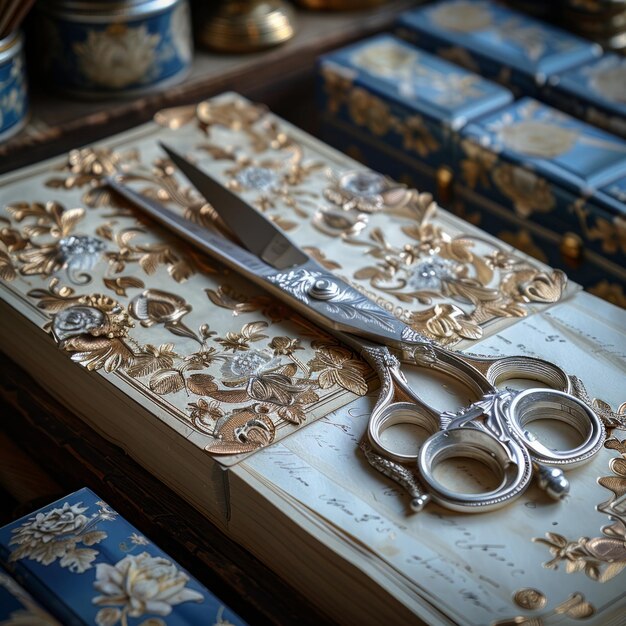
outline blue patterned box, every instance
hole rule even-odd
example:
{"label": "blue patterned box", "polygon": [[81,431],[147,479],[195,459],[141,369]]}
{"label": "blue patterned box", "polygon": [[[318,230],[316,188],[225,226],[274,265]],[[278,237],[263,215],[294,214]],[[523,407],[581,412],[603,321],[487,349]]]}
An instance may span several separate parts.
{"label": "blue patterned box", "polygon": [[189,626],[221,624],[244,625],[243,621],[154,544],[146,538],[88,489],[82,489],[0,529],[0,559],[30,593],[64,625],[137,626]]}
{"label": "blue patterned box", "polygon": [[496,80],[510,88],[518,95],[540,97],[547,78],[555,74],[583,64],[600,55],[602,49],[595,44],[517,12],[487,1],[457,0],[446,0],[400,14],[396,24],[396,31],[399,35],[422,48],[436,53],[490,79]]}
{"label": "blue patterned box", "polygon": [[[524,98],[496,113],[486,116],[462,129],[460,147],[454,166],[456,186],[466,198],[472,196],[504,209],[510,215],[535,225],[548,235],[557,236],[557,244],[568,257],[579,257],[578,279],[589,287],[593,278],[584,274],[587,260],[620,283],[626,285],[626,205],[622,202],[626,196],[626,142],[616,137],[529,98]],[[486,217],[480,223],[481,227],[493,232],[497,230]],[[577,239],[580,244],[579,255],[571,249]],[[551,257],[550,262],[557,266],[564,266]]]}
{"label": "blue patterned box", "polygon": [[450,163],[460,129],[470,121],[504,106],[512,101],[512,94],[506,89],[416,48],[390,35],[379,35],[321,57],[318,66],[318,99],[323,118],[323,134],[326,141],[344,149],[354,139],[369,156],[367,165],[402,180],[402,174],[393,165],[401,163],[410,165],[411,181],[422,188],[432,184],[437,168]]}
{"label": "blue patterned box", "polygon": [[626,137],[626,56],[608,53],[599,59],[574,69],[552,76],[546,88],[546,97],[554,106],[622,137]]}
{"label": "blue patterned box", "polygon": [[5,626],[63,626],[47,611],[20,585],[5,571],[0,567],[0,625]]}

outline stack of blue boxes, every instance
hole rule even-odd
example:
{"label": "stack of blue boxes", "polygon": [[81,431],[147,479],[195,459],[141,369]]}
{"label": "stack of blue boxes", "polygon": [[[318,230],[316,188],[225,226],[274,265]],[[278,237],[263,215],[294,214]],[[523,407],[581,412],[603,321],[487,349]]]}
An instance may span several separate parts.
{"label": "stack of blue boxes", "polygon": [[626,307],[626,141],[617,135],[626,135],[626,60],[611,54],[601,56],[601,49],[594,44],[488,1],[445,0],[407,12],[398,18],[395,35],[381,35],[321,57],[318,68],[318,91],[324,139],[364,161],[370,167],[436,195],[442,204],[487,230],[561,269],[593,292]]}

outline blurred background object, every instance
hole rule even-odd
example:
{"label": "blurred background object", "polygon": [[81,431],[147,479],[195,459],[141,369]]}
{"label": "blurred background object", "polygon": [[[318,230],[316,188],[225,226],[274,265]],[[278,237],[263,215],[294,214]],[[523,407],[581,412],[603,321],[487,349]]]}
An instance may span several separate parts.
{"label": "blurred background object", "polygon": [[28,115],[28,105],[27,82],[25,73],[23,47],[23,38],[19,29],[35,0],[0,0],[0,142],[20,131],[26,123]]}
{"label": "blurred background object", "polygon": [[222,52],[236,53],[257,51],[284,43],[295,35],[295,18],[293,10],[289,4],[282,0],[226,0],[219,3],[216,9],[200,17],[197,29],[199,42],[207,48]]}
{"label": "blurred background object", "polygon": [[62,91],[83,97],[95,98],[132,96],[165,87],[180,81],[190,69],[193,51],[189,5],[187,0],[129,0],[112,2],[104,0],[50,0],[38,3],[38,23],[40,40],[46,44],[40,52],[42,68],[49,82]]}
{"label": "blurred background object", "polygon": [[335,11],[356,10],[374,7],[378,5],[384,4],[387,0],[296,0],[296,3],[305,8],[313,10],[328,10]]}

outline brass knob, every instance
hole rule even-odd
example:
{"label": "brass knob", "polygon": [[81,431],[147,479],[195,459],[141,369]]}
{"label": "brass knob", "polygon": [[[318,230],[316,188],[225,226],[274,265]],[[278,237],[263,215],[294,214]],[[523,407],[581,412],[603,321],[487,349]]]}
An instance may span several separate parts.
{"label": "brass knob", "polygon": [[578,266],[582,261],[584,250],[584,244],[582,238],[575,233],[570,232],[566,232],[562,237],[559,248],[562,257],[567,264],[574,266]]}
{"label": "brass knob", "polygon": [[445,205],[451,202],[453,194],[453,187],[454,175],[451,169],[445,165],[438,168],[436,175],[436,181],[437,199],[440,204]]}

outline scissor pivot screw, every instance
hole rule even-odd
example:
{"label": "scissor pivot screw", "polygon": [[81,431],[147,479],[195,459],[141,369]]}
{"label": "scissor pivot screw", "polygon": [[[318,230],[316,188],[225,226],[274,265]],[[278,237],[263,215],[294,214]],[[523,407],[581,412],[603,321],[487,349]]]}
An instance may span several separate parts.
{"label": "scissor pivot screw", "polygon": [[309,289],[309,295],[318,300],[328,300],[336,296],[339,290],[338,285],[333,281],[326,279],[318,279],[313,283]]}

